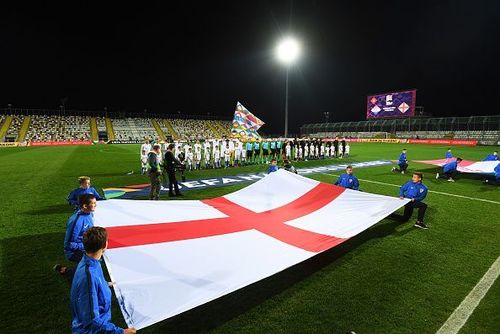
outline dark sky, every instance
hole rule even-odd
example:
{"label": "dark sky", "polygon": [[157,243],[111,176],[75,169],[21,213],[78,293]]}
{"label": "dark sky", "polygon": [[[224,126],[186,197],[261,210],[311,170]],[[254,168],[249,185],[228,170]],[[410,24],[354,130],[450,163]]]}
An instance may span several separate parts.
{"label": "dark sky", "polygon": [[417,103],[435,116],[500,114],[497,101],[500,96],[500,1],[323,1],[282,1],[257,1],[206,1],[201,4],[192,0],[179,3],[136,1],[131,5],[121,2],[104,5],[105,1],[96,2],[26,3],[10,1],[0,9],[0,104],[36,108],[57,108],[61,98],[68,97],[66,108],[102,110],[105,105],[110,110],[150,110],[167,113],[232,115],[236,102],[240,102],[268,124],[262,129],[267,133],[283,132],[285,79],[285,70],[274,58],[274,47],[279,38],[290,32],[302,42],[303,53],[299,63],[290,71],[290,132],[296,132],[302,123],[322,121],[324,111],[330,111],[330,121],[364,120],[366,94],[413,88],[417,88]]}

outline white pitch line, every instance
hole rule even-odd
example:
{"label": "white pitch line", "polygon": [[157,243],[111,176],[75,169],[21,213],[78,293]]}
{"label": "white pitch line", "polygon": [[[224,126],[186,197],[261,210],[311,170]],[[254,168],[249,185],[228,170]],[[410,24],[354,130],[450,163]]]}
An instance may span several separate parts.
{"label": "white pitch line", "polygon": [[[495,204],[500,204],[500,202],[479,198],[470,197],[466,196],[443,192],[430,190],[427,192],[432,193],[439,194],[443,195],[472,200],[485,202]],[[365,182],[383,185],[393,186],[398,188],[402,186],[400,185],[387,183],[369,180],[363,179],[358,179],[358,180]],[[334,176],[338,177],[339,175],[332,174],[328,173],[323,173],[321,174],[327,175]]]}
{"label": "white pitch line", "polygon": [[435,334],[455,334],[459,332],[475,309],[479,304],[500,274],[500,255],[480,280],[450,316],[440,329]]}

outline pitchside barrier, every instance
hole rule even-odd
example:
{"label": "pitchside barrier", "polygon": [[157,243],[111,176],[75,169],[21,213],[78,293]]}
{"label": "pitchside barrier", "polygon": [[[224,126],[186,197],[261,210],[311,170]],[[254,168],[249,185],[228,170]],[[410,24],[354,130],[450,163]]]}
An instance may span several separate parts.
{"label": "pitchside barrier", "polygon": [[92,145],[92,141],[88,140],[89,141],[45,141],[41,142],[33,141],[28,145],[32,146],[58,146],[77,145]]}
{"label": "pitchside barrier", "polygon": [[[375,143],[377,142],[382,143],[392,143],[415,144],[427,144],[450,145],[455,145],[476,146],[479,142],[476,140],[464,140],[442,139],[400,139],[392,138],[394,139],[371,138],[346,138],[345,141],[350,142]],[[329,142],[334,141],[333,137],[328,139],[323,139],[323,141]]]}
{"label": "pitchside barrier", "polygon": [[19,146],[19,143],[17,142],[0,142],[0,147],[15,147]]}

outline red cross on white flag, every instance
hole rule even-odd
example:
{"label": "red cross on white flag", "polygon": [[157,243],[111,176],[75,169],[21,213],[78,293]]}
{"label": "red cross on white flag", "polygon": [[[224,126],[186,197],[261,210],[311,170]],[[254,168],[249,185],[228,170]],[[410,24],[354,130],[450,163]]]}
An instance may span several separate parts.
{"label": "red cross on white flag", "polygon": [[95,225],[107,227],[109,236],[109,247],[105,254],[105,260],[112,279],[116,283],[115,290],[121,310],[128,325],[140,329],[198,306],[274,274],[330,248],[365,230],[405,204],[406,200],[344,189],[280,170],[245,188],[229,195],[205,201],[156,201],[110,200],[102,202],[95,214],[96,220]]}

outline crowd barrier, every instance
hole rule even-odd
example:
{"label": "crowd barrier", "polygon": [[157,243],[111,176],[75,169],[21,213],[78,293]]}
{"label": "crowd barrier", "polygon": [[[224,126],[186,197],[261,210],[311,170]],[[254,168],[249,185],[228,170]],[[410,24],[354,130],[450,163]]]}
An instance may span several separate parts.
{"label": "crowd barrier", "polygon": [[58,146],[77,145],[92,145],[92,141],[88,140],[89,141],[45,141],[41,142],[34,141],[30,143],[30,146]]}

